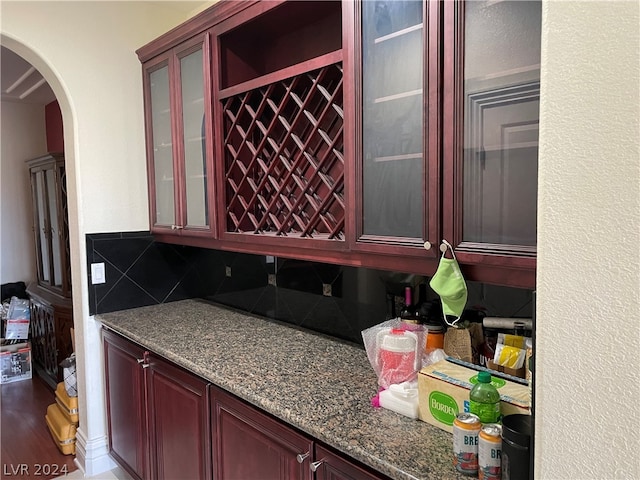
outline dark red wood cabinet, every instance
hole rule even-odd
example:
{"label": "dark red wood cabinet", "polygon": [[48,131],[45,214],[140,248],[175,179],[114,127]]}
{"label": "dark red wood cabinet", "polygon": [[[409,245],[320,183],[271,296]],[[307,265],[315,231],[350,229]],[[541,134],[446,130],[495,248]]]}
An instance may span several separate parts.
{"label": "dark red wood cabinet", "polygon": [[27,161],[31,186],[33,213],[33,226],[37,280],[28,285],[27,290],[30,300],[31,321],[30,326],[30,336],[32,343],[34,367],[49,386],[55,390],[57,383],[63,381],[63,370],[58,364],[73,353],[71,330],[73,323],[68,214],[68,205],[66,191],[66,173],[64,155],[56,153],[52,153]]}
{"label": "dark red wood cabinet", "polygon": [[[357,1],[222,1],[137,51],[145,73],[145,99],[152,229],[161,241],[432,275],[436,266],[443,238],[455,246],[465,276],[470,280],[528,288],[535,287],[538,119],[541,1],[441,1],[437,0]],[[189,229],[184,206],[198,196],[187,196],[186,127],[181,127],[184,98],[204,86],[204,147],[195,155],[205,154],[208,225]],[[202,45],[203,79],[195,89],[179,82],[177,52],[194,44]],[[159,152],[169,141],[160,140],[158,111],[166,112],[172,121],[164,125],[174,156],[163,174],[158,168]],[[155,109],[153,73],[166,66],[169,80],[163,98],[168,107]],[[158,221],[160,198],[170,198],[173,190],[178,209],[163,222]],[[172,185],[165,179],[180,179]]]}
{"label": "dark red wood cabinet", "polygon": [[218,480],[370,480],[382,480],[386,477],[356,463],[346,456],[321,445],[293,428],[220,389],[212,386],[211,403],[211,413],[213,437],[214,478]]}
{"label": "dark red wood cabinet", "polygon": [[213,387],[211,398],[211,413],[213,436],[212,448],[215,461],[215,478],[219,480],[243,479],[248,480],[309,480],[313,478],[309,465],[314,444],[309,438],[298,433],[289,427],[217,388]]}
{"label": "dark red wood cabinet", "polygon": [[360,466],[350,461],[343,456],[332,451],[320,445],[315,445],[315,461],[313,465],[316,480],[384,480],[386,477],[364,469]]}
{"label": "dark red wood cabinet", "polygon": [[107,405],[110,453],[122,468],[137,479],[211,479],[211,473],[208,386],[207,382],[116,334],[105,329],[103,333],[107,392]]}
{"label": "dark red wood cabinet", "polygon": [[167,231],[179,236],[212,236],[214,225],[213,192],[213,156],[211,150],[211,136],[206,134],[211,128],[211,113],[209,59],[209,35],[201,34],[180,44],[145,63],[143,75],[148,162],[147,167],[150,190],[150,208],[151,230],[157,233]]}
{"label": "dark red wood cabinet", "polygon": [[145,361],[145,350],[137,345],[122,338],[108,331],[103,331],[105,366],[105,377],[107,392],[107,403],[109,446],[112,457],[130,474],[135,478],[142,479],[150,478],[149,467],[149,446],[146,411],[145,392],[145,372],[141,364]]}

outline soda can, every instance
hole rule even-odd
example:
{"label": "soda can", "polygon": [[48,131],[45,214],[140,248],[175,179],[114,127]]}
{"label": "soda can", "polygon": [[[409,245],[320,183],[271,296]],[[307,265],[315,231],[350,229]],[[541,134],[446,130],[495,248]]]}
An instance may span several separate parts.
{"label": "soda can", "polygon": [[478,472],[478,439],[481,428],[481,423],[477,415],[470,413],[464,412],[458,414],[453,424],[453,464],[457,471],[465,475],[475,476]]}
{"label": "soda can", "polygon": [[501,439],[502,427],[498,424],[485,424],[482,428],[479,434],[478,447],[478,474],[479,480],[501,480],[501,459],[502,437]]}

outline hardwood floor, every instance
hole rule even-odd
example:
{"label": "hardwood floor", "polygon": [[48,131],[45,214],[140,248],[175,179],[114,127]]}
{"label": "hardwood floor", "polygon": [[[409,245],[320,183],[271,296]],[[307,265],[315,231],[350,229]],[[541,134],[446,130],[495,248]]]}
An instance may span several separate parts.
{"label": "hardwood floor", "polygon": [[58,449],[49,432],[44,418],[48,405],[55,403],[55,394],[36,373],[31,380],[25,380],[0,386],[1,439],[0,478],[34,478],[49,479],[62,476],[66,473],[77,470],[74,460],[74,455],[63,455]]}

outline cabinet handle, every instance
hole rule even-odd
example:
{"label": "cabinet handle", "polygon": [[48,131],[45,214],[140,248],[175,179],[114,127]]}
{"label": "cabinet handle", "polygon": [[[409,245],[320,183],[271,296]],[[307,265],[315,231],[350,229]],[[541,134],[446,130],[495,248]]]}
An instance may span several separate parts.
{"label": "cabinet handle", "polygon": [[179,225],[172,225],[171,228],[172,230],[176,230],[183,229],[183,226]]}
{"label": "cabinet handle", "polygon": [[146,359],[144,358],[140,359],[136,359],[137,363],[141,365],[143,369],[147,368],[150,366],[149,363],[146,363]]}
{"label": "cabinet handle", "polygon": [[310,452],[305,452],[307,453],[302,453],[297,455],[296,458],[298,463],[301,465],[308,456],[309,458]]}
{"label": "cabinet handle", "polygon": [[317,470],[325,461],[323,458],[322,460],[314,462],[313,461],[310,465],[310,468],[312,472],[316,472]]}

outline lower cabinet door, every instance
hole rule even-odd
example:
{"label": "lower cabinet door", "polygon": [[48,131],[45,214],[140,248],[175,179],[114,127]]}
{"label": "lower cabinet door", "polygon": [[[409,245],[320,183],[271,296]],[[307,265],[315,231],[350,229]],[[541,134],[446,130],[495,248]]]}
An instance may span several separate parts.
{"label": "lower cabinet door", "polygon": [[148,359],[147,378],[147,388],[150,437],[152,478],[162,480],[178,479],[182,480],[211,479],[209,402],[207,382],[151,354]]}
{"label": "lower cabinet door", "polygon": [[337,453],[334,453],[319,445],[315,445],[315,460],[313,467],[316,473],[315,480],[382,480],[388,477],[366,470],[347,458]]}
{"label": "lower cabinet door", "polygon": [[141,365],[144,358],[144,349],[108,331],[103,332],[104,345],[109,443],[110,452],[119,465],[135,478],[146,480],[150,478],[148,470],[148,451],[144,383],[144,370]]}
{"label": "lower cabinet door", "polygon": [[310,480],[312,476],[310,466],[313,444],[312,440],[264,413],[217,388],[211,387],[211,410],[213,430],[213,454],[215,469],[214,479],[219,480]]}

